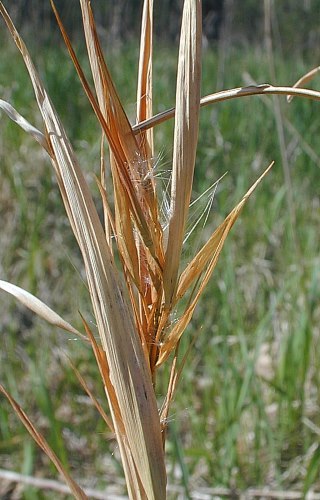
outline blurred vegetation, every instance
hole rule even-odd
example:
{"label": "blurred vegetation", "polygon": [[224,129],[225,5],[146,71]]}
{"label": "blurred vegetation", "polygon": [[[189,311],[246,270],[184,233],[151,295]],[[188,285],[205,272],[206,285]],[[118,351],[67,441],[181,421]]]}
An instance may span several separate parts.
{"label": "blurred vegetation", "polygon": [[[248,204],[231,234],[209,288],[182,343],[182,353],[197,334],[173,407],[167,448],[169,483],[183,486],[186,492],[205,486],[221,485],[240,489],[260,485],[283,489],[319,488],[320,405],[320,321],[320,247],[319,234],[320,212],[319,181],[320,153],[317,139],[320,132],[319,104],[295,98],[289,106],[283,98],[279,102],[283,119],[286,151],[289,160],[295,215],[294,226],[290,217],[272,99],[253,97],[220,104],[202,110],[194,198],[227,171],[226,176],[219,184],[206,226],[193,234],[190,239],[192,254],[199,241],[206,238],[268,164],[275,159],[275,166]],[[123,485],[116,447],[80,386],[67,360],[69,355],[97,396],[105,400],[91,352],[84,345],[52,329],[1,293],[0,301],[1,321],[0,379],[38,425],[61,458],[86,485],[101,488],[106,484],[117,484],[121,493]],[[92,317],[80,256],[66,219],[52,170],[36,144],[1,114],[0,129],[0,204],[1,223],[0,276],[35,293],[69,321],[81,325],[78,310],[90,321]],[[203,51],[203,94],[213,92],[218,84],[225,88],[270,80],[270,67],[260,39],[263,20],[262,3],[246,1],[249,15],[240,17],[238,2],[229,2],[233,10],[232,19],[224,29],[224,43],[212,42]],[[98,193],[93,175],[99,171],[99,129],[64,49],[49,44],[34,49],[35,59],[76,150],[93,192]],[[310,48],[319,35],[315,14],[316,2],[276,2],[274,14],[278,20],[278,37],[275,41],[274,64],[277,84],[291,84],[302,74],[318,64],[319,47],[310,53]],[[32,474],[55,476],[53,468],[28,437],[9,407],[0,401],[0,467]],[[7,100],[33,124],[39,122],[31,87],[22,62],[12,45],[6,43],[0,62],[0,97]],[[137,44],[123,42],[122,48],[109,54],[112,73],[129,116],[134,121],[137,62]],[[156,47],[154,74],[155,113],[173,105],[175,91],[176,49],[163,43]],[[170,170],[172,122],[157,128],[157,168],[165,186]],[[27,488],[21,498],[51,498]],[[158,385],[159,405],[165,389],[164,374]],[[195,209],[194,218],[205,209],[201,203]],[[313,83],[316,89],[320,87],[318,78]],[[285,56],[291,44],[292,54]],[[31,4],[37,13],[36,0]]]}
{"label": "blurred vegetation", "polygon": [[[235,44],[242,43],[259,44],[263,41],[264,23],[264,2],[257,2],[253,0],[244,0],[240,2],[233,0],[203,0],[203,28],[205,38],[209,41],[217,40],[223,35],[226,25],[228,30],[228,41]],[[278,49],[286,52],[294,52],[304,55],[311,50],[319,52],[320,40],[319,13],[319,5],[318,0],[283,0],[279,2],[273,0],[273,21],[275,28],[275,36],[278,43]],[[101,36],[109,43],[113,45],[136,39],[139,35],[142,7],[142,2],[138,0],[120,0],[116,2],[109,0],[100,1],[94,0],[92,3]],[[16,0],[12,3],[7,0],[3,3],[8,7],[13,18],[24,34],[31,34],[34,43],[55,41],[60,40],[59,34],[49,1],[37,0]],[[165,43],[176,41],[179,34],[183,1],[163,0],[155,3],[155,23],[154,28],[157,39]],[[78,41],[82,39],[81,18],[78,0],[56,0],[55,3],[70,34]],[[37,34],[36,41],[32,35],[35,31]]]}

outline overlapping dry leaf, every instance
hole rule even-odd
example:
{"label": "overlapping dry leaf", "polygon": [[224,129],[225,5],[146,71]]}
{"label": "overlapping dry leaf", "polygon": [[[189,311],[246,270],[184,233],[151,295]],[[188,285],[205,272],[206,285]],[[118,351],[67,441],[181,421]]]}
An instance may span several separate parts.
{"label": "overlapping dry leaf", "polygon": [[[53,154],[52,160],[57,176],[58,182],[69,219],[82,253],[87,275],[89,289],[101,341],[105,351],[110,374],[110,381],[114,389],[125,432],[125,438],[130,454],[130,459],[135,468],[131,475],[137,474],[137,479],[148,498],[164,498],[166,480],[158,411],[149,371],[135,326],[133,314],[107,242],[89,190],[60,120],[40,80],[26,48],[2,4],[0,4],[1,12],[16,43],[23,57],[29,73],[51,145]],[[114,418],[113,423],[118,436],[120,431]],[[112,412],[112,401],[109,399]]]}
{"label": "overlapping dry leaf", "polygon": [[201,24],[201,4],[200,0],[193,1],[187,0],[184,4],[180,42],[178,68],[176,96],[176,107],[173,150],[172,183],[170,205],[170,217],[168,233],[168,241],[165,256],[165,266],[163,279],[166,309],[170,307],[176,290],[185,226],[188,214],[192,187],[198,137],[201,75],[201,43],[202,39]]}
{"label": "overlapping dry leaf", "polygon": [[8,117],[28,133],[33,136],[34,139],[47,151],[50,156],[51,153],[49,144],[44,134],[31,124],[21,115],[7,102],[1,99],[0,100],[0,109],[6,113]]}

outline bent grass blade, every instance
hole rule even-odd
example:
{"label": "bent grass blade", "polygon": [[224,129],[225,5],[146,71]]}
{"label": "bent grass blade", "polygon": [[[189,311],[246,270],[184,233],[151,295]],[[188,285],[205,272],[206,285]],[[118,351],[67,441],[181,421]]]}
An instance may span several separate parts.
{"label": "bent grass blade", "polygon": [[83,335],[75,328],[67,322],[49,307],[39,299],[30,293],[23,289],[15,285],[5,281],[0,280],[0,289],[12,295],[24,305],[40,317],[45,320],[49,323],[55,326],[65,330],[70,333],[74,334],[87,341],[87,338]]}
{"label": "bent grass blade", "polygon": [[[253,85],[225,90],[205,96],[200,99],[200,107],[237,98],[240,98],[257,95],[279,95],[296,97],[296,96],[317,101],[320,101],[320,92],[313,90],[301,88],[272,86],[268,84],[262,84],[260,85]],[[171,108],[156,115],[151,118],[133,126],[133,130],[135,133],[139,133],[144,130],[158,125],[174,117],[175,113],[175,108]]]}

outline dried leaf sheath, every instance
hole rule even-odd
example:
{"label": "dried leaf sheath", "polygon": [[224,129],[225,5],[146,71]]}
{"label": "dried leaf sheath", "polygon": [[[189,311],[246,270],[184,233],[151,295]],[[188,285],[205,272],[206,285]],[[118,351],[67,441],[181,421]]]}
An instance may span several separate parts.
{"label": "dried leaf sheath", "polygon": [[173,152],[173,163],[171,197],[169,230],[167,247],[165,257],[164,286],[166,308],[170,307],[176,288],[185,227],[191,194],[198,136],[201,75],[201,0],[186,0],[184,4],[179,54],[176,97],[176,107]]}
{"label": "dried leaf sheath", "polygon": [[[110,379],[115,391],[125,430],[128,446],[143,489],[148,498],[165,498],[165,471],[159,419],[155,397],[150,378],[150,373],[146,363],[139,338],[135,328],[132,311],[129,305],[102,228],[87,185],[61,123],[39,78],[24,44],[1,3],[0,10],[18,47],[21,52],[30,75],[38,103],[52,147],[53,161],[66,210],[82,253],[85,265],[90,293],[102,344],[105,350],[110,371]],[[117,433],[117,422],[113,422]]]}

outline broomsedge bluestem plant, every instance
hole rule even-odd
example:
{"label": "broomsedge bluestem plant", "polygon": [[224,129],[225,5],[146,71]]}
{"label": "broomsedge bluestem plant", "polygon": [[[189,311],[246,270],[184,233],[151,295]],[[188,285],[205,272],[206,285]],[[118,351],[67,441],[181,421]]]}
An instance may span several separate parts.
{"label": "broomsedge bluestem plant", "polygon": [[[164,449],[169,410],[185,360],[178,363],[179,342],[191,319],[198,301],[214,270],[227,236],[249,197],[271,166],[271,164],[181,272],[181,257],[190,203],[197,148],[200,107],[229,99],[260,94],[280,94],[320,100],[320,92],[300,88],[304,78],[293,87],[276,87],[266,84],[226,90],[200,98],[201,74],[201,0],[184,0],[177,75],[175,107],[156,116],[152,113],[152,56],[153,0],[145,0],[143,7],[137,95],[137,124],[130,124],[120,100],[102,52],[89,0],[80,0],[84,31],[94,86],[94,91],[85,77],[53,2],[52,6],[69,53],[101,128],[101,151],[104,158],[104,139],[109,145],[109,168],[102,160],[99,185],[104,211],[104,226],[100,221],[90,191],[59,117],[45,89],[24,43],[0,1],[0,11],[27,67],[43,122],[43,132],[31,125],[8,103],[0,100],[0,108],[15,122],[38,141],[50,158],[70,224],[82,254],[91,299],[99,336],[98,341],[83,317],[83,332],[78,331],[37,298],[13,284],[1,280],[0,287],[50,323],[81,337],[91,344],[101,376],[111,414],[110,420],[78,372],[78,378],[117,440],[122,461],[129,498],[163,500],[166,496],[166,475]],[[174,118],[172,173],[169,201],[169,220],[164,228],[161,223],[161,209],[157,193],[157,178],[153,174],[152,160],[155,156],[153,128],[169,118]],[[5,395],[32,436],[64,477],[75,498],[88,498],[22,409],[4,387],[0,385],[0,391]],[[165,362],[171,362],[169,382],[163,406],[158,410],[155,394],[157,369]],[[112,182],[112,200],[107,194]],[[181,300],[185,306],[180,313]]]}

